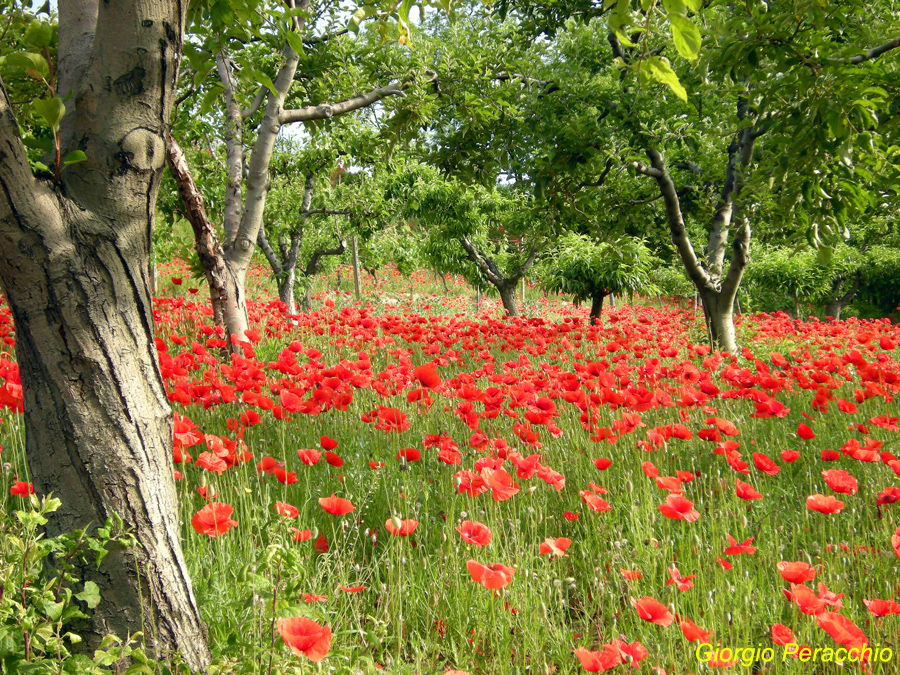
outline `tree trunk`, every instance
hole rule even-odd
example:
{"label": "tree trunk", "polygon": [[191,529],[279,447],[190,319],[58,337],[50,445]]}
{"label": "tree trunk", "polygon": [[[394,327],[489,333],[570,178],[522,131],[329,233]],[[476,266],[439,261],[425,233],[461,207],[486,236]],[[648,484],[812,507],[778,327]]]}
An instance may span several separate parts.
{"label": "tree trunk", "polygon": [[518,306],[516,300],[516,283],[514,282],[501,285],[497,287],[501,298],[502,303],[509,316],[516,317],[520,315]]}
{"label": "tree trunk", "polygon": [[361,299],[360,265],[359,259],[358,241],[357,237],[354,233],[351,240],[352,252],[352,263],[353,271],[354,289],[355,297],[357,300]]}
{"label": "tree trunk", "polygon": [[[120,637],[143,628],[161,658],[179,649],[196,669],[210,660],[180,543],[176,494],[171,461],[171,413],[158,368],[152,325],[152,311],[145,267],[111,241],[84,247],[48,274],[38,275],[37,270],[16,280],[4,279],[16,322],[17,354],[25,402],[26,450],[37,493],[60,495],[63,504],[47,526],[53,534],[102,523],[116,512],[138,537],[135,549],[112,551],[98,570],[87,564],[80,571],[84,579],[97,582],[103,599],[91,616],[91,633],[83,636],[90,647],[96,647],[105,632],[116,632]],[[37,261],[55,254],[35,239],[30,250]]]}
{"label": "tree trunk", "polygon": [[592,297],[592,302],[589,317],[589,323],[602,323],[602,311],[604,300],[606,294],[597,294]]}
{"label": "tree trunk", "polygon": [[[59,77],[72,97],[67,103],[62,155],[80,146],[88,160],[62,169],[59,182],[34,178],[5,89],[0,85],[0,276],[15,321],[17,358],[23,387],[27,457],[37,492],[54,492],[63,502],[46,527],[50,533],[101,526],[116,513],[138,541],[134,548],[111,551],[99,568],[87,564],[78,573],[99,585],[103,600],[90,616],[92,632],[82,634],[89,649],[109,630],[122,637],[143,629],[150,652],[163,660],[179,650],[192,670],[203,670],[211,659],[182,552],[172,465],[172,422],[155,350],[152,303],[148,282],[153,211],[165,158],[165,137],[179,66],[186,4],[172,0],[126,3],[71,0],[60,5],[60,61],[78,68]],[[76,40],[70,31],[81,24]]]}
{"label": "tree trunk", "polygon": [[287,313],[292,315],[297,313],[297,308],[295,298],[295,268],[288,269],[283,278],[278,285],[279,299],[287,305]]}
{"label": "tree trunk", "polygon": [[733,353],[737,353],[736,333],[733,318],[733,297],[726,296],[719,293],[707,292],[702,295],[702,305],[710,339],[710,345],[713,349]]}
{"label": "tree trunk", "polygon": [[249,326],[245,295],[245,270],[240,269],[227,258],[205,210],[203,197],[192,178],[183,150],[169,133],[166,139],[166,157],[170,171],[175,180],[186,211],[186,216],[193,230],[196,251],[208,283],[215,325],[224,327],[228,336],[234,335],[239,339],[245,339],[245,333]]}
{"label": "tree trunk", "polygon": [[523,307],[526,305],[526,281],[524,276],[520,280],[521,290],[521,303]]}

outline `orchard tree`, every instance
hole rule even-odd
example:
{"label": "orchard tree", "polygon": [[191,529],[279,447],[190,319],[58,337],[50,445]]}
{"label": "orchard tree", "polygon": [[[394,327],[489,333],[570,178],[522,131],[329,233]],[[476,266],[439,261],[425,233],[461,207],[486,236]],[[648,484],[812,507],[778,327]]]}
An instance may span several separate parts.
{"label": "orchard tree", "polygon": [[[263,223],[267,194],[271,185],[269,170],[280,130],[294,124],[321,124],[391,97],[403,96],[428,83],[429,74],[409,70],[409,62],[389,53],[409,38],[408,3],[380,8],[376,5],[365,5],[352,18],[355,30],[363,19],[374,19],[381,33],[367,31],[357,40],[347,29],[341,3],[330,0],[289,0],[286,4],[268,3],[254,11],[223,10],[223,3],[201,4],[197,9],[193,26],[203,45],[187,50],[194,81],[183,97],[195,97],[206,112],[219,97],[222,101],[221,136],[225,148],[227,172],[223,214],[223,236],[220,240],[208,219],[199,221],[201,211],[187,206],[210,287],[215,319],[234,340],[243,340],[248,325],[245,280]],[[177,143],[173,137],[168,143],[170,160],[186,204],[198,201],[180,155]],[[397,12],[398,22],[389,24],[383,20]],[[393,30],[394,41],[381,39]],[[207,81],[214,70],[216,76],[211,84]],[[401,74],[394,67],[407,69]]]}
{"label": "orchard tree", "polygon": [[538,278],[549,291],[571,295],[576,306],[586,301],[591,301],[589,321],[601,320],[604,299],[611,294],[657,291],[650,280],[654,259],[650,251],[640,239],[625,237],[609,242],[599,242],[587,236],[569,232],[548,253],[538,266]]}
{"label": "orchard tree", "polygon": [[182,552],[172,462],[172,419],[156,353],[148,278],[150,236],[155,200],[165,160],[165,141],[181,55],[186,3],[167,0],[110,3],[91,0],[60,2],[57,65],[42,60],[48,43],[29,50],[37,72],[53,73],[52,90],[42,92],[30,107],[50,130],[55,143],[46,170],[33,171],[6,87],[0,83],[0,277],[15,320],[16,352],[24,395],[26,451],[36,492],[58,494],[63,505],[48,524],[50,532],[100,527],[116,513],[135,532],[136,547],[111,551],[98,569],[90,565],[80,573],[99,586],[103,600],[92,615],[93,632],[87,636],[89,645],[111,630],[122,635],[143,630],[157,657],[180,651],[191,668],[201,670],[211,659]]}

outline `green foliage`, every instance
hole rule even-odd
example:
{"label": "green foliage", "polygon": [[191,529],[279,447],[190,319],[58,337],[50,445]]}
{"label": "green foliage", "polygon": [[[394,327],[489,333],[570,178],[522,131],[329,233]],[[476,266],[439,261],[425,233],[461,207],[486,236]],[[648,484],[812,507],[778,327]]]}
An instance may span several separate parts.
{"label": "green foliage", "polygon": [[[29,673],[159,673],[161,667],[148,657],[141,646],[141,634],[136,634],[124,641],[114,635],[106,635],[92,655],[83,653],[81,635],[77,632],[91,609],[96,608],[102,600],[97,583],[80,579],[76,571],[82,566],[98,566],[112,548],[130,547],[136,543],[134,537],[124,529],[120,517],[111,517],[91,534],[83,529],[51,537],[45,535],[43,528],[62,502],[50,495],[41,499],[32,494],[28,497],[12,497],[18,501],[11,513],[0,511],[0,661],[4,672]],[[126,660],[132,664],[123,671],[121,664]]]}
{"label": "green foliage", "polygon": [[623,237],[611,242],[598,242],[586,236],[570,233],[561,239],[538,266],[537,274],[542,284],[550,291],[572,295],[576,305],[596,297],[601,297],[611,294],[642,292],[653,293],[657,290],[650,278],[654,260],[649,250],[641,240],[627,237]]}

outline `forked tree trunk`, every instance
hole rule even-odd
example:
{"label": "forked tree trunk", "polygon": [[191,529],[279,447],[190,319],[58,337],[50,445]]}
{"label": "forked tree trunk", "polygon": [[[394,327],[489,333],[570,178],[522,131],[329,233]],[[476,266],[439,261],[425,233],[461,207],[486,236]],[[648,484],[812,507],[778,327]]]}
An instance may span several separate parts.
{"label": "forked tree trunk", "polygon": [[143,629],[150,652],[163,659],[180,650],[191,669],[203,670],[211,658],[180,546],[180,528],[172,469],[172,422],[155,350],[151,297],[148,284],[152,215],[165,158],[165,135],[179,66],[185,5],[174,0],[126,3],[71,0],[60,5],[60,90],[68,96],[61,155],[81,146],[88,160],[62,169],[61,184],[33,177],[5,89],[0,85],[0,276],[15,320],[17,357],[23,386],[27,457],[37,492],[57,494],[63,504],[46,525],[51,534],[78,528],[95,529],[116,513],[137,538],[137,547],[111,551],[98,569],[88,564],[77,572],[99,585],[102,601],[90,616],[91,629],[82,633],[87,647],[95,646],[108,630],[122,637]]}
{"label": "forked tree trunk", "polygon": [[186,211],[186,216],[194,232],[195,248],[208,283],[215,324],[224,328],[228,336],[235,335],[242,340],[249,325],[245,294],[245,271],[235,267],[226,257],[215,231],[206,213],[203,198],[192,177],[183,150],[169,133],[166,139],[166,157],[170,171],[175,180]]}

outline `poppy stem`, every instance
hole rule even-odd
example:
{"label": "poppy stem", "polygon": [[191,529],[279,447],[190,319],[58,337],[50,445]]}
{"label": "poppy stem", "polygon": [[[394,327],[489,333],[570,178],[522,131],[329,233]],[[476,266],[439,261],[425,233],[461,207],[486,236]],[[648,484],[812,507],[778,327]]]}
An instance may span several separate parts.
{"label": "poppy stem", "polygon": [[270,627],[270,652],[267,673],[267,675],[271,675],[273,667],[273,663],[275,648],[275,636],[276,614],[278,587],[280,582],[283,560],[280,559],[278,564],[275,582],[273,586],[272,601],[272,615]]}

